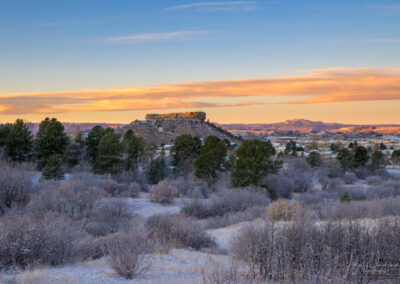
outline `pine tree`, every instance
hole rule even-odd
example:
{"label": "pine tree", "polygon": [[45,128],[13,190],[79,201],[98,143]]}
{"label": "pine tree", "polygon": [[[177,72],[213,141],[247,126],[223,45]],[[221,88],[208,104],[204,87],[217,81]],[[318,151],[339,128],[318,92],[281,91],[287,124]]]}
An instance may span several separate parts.
{"label": "pine tree", "polygon": [[36,136],[35,144],[35,148],[39,163],[39,168],[43,167],[46,163],[50,156],[55,155],[63,155],[66,148],[69,142],[69,138],[64,131],[64,127],[57,119],[53,118],[51,119],[47,118],[40,123],[38,132]]}
{"label": "pine tree", "polygon": [[243,142],[236,152],[237,159],[232,172],[231,181],[234,187],[254,185],[260,185],[261,179],[267,175],[267,174],[276,172],[279,163],[271,161],[270,157],[276,154],[276,150],[269,141],[267,142],[256,139],[248,139]]}
{"label": "pine tree", "polygon": [[42,170],[42,175],[44,179],[52,179],[59,180],[64,178],[65,173],[62,161],[62,156],[58,154],[54,154],[49,157],[48,157],[45,165]]}
{"label": "pine tree", "polygon": [[148,179],[151,184],[156,184],[167,177],[168,175],[168,169],[167,164],[163,156],[158,158],[151,161],[149,170],[148,175]]}
{"label": "pine tree", "polygon": [[27,126],[21,119],[17,119],[11,127],[5,140],[5,154],[6,158],[16,162],[20,162],[25,161],[30,159],[32,152],[33,144],[32,135]]}
{"label": "pine tree", "polygon": [[215,136],[208,136],[201,148],[200,153],[194,164],[195,166],[195,176],[205,181],[210,185],[214,182],[217,177],[217,171],[222,169],[222,166],[225,160],[227,152],[227,148],[226,143]]}
{"label": "pine tree", "polygon": [[119,135],[113,132],[109,132],[102,137],[99,143],[97,151],[98,151],[96,159],[94,164],[94,168],[95,172],[103,174],[107,173],[114,174],[120,173],[123,169],[123,161],[122,159],[123,147],[119,140]]}
{"label": "pine tree", "polygon": [[196,159],[200,152],[201,146],[201,140],[197,137],[193,137],[188,134],[184,134],[179,136],[175,139],[174,145],[171,150],[172,164],[179,171],[183,172],[186,174],[191,171],[193,162]]}

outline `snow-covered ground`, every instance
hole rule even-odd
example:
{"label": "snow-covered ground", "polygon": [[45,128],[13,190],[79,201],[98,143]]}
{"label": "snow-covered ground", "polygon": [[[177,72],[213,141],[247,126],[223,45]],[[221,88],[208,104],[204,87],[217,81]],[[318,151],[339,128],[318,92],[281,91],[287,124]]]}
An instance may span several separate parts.
{"label": "snow-covered ground", "polygon": [[389,165],[391,166],[387,166],[386,169],[389,174],[396,178],[400,178],[400,168],[399,166],[395,166]]}
{"label": "snow-covered ground", "polygon": [[243,222],[239,223],[229,226],[221,228],[207,230],[207,232],[214,240],[217,244],[220,249],[227,251],[231,251],[231,243],[235,236],[244,228],[250,225],[258,224],[262,224],[263,220],[261,219],[257,219],[257,220],[249,222]]}
{"label": "snow-covered ground", "polygon": [[[15,284],[20,283],[37,284],[58,283],[62,284],[67,283],[101,284],[109,283],[113,284],[118,283],[124,284],[129,283],[144,283],[148,284],[157,283],[202,283],[203,270],[212,263],[218,263],[224,265],[228,265],[233,262],[230,255],[232,251],[231,243],[233,238],[245,227],[256,224],[262,224],[264,220],[258,219],[251,222],[244,222],[221,228],[207,230],[207,232],[215,241],[221,251],[227,252],[227,255],[212,254],[207,252],[193,251],[185,249],[171,249],[169,253],[163,254],[158,253],[151,255],[152,265],[149,271],[133,280],[128,280],[117,275],[110,265],[108,257],[103,257],[99,259],[90,261],[55,267],[46,267],[38,268],[32,271],[27,271],[16,274],[8,274],[0,275],[0,284],[5,283]],[[138,216],[142,218],[147,218],[155,214],[172,214],[179,213],[185,201],[177,197],[172,205],[163,205],[156,203],[150,202],[150,197],[148,193],[141,193],[139,198],[117,198],[126,204],[127,211],[133,216]],[[367,190],[368,186],[364,181],[357,180],[353,185],[342,185],[346,188],[356,187],[360,189],[360,185]],[[400,178],[400,167],[387,167],[389,173]],[[321,190],[321,186],[316,177],[313,178],[313,190]],[[116,198],[105,198],[98,202],[105,203],[114,201]],[[365,220],[366,224],[370,227],[372,220]],[[322,224],[325,222],[318,222]]]}
{"label": "snow-covered ground", "polygon": [[128,215],[129,214],[132,216],[136,216],[144,218],[147,218],[153,215],[158,214],[175,214],[180,212],[182,204],[182,201],[178,198],[175,199],[173,204],[167,204],[163,205],[156,203],[150,201],[149,193],[140,193],[140,198],[104,198],[98,201],[98,204],[106,204],[110,202],[113,202],[117,200],[125,204]]}
{"label": "snow-covered ground", "polygon": [[148,193],[141,193],[139,198],[126,198],[126,201],[129,207],[133,210],[136,215],[146,218],[156,214],[172,214],[179,213],[181,209],[180,204],[180,200],[178,199],[174,200],[174,204],[170,205],[163,205],[156,203],[150,202],[149,195]]}
{"label": "snow-covered ground", "polygon": [[110,266],[108,258],[106,257],[91,261],[56,267],[46,268],[23,272],[15,276],[3,276],[3,280],[14,278],[16,283],[41,284],[48,284],[53,283],[64,284],[68,283],[101,284],[126,284],[130,283],[149,284],[172,284],[201,283],[204,269],[210,262],[228,264],[232,261],[229,256],[219,255],[215,255],[203,252],[191,251],[183,249],[171,249],[168,254],[156,254],[152,255],[152,265],[149,271],[133,280],[128,280],[117,275]]}

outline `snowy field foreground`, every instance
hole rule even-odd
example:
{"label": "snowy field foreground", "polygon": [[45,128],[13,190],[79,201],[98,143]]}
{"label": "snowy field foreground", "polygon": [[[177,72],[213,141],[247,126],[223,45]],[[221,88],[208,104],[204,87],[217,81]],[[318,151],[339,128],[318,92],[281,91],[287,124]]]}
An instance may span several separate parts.
{"label": "snowy field foreground", "polygon": [[[224,267],[232,263],[232,259],[230,256],[186,249],[170,249],[168,253],[155,253],[150,256],[152,265],[150,269],[144,274],[132,280],[128,280],[118,275],[112,268],[110,264],[109,257],[105,257],[95,260],[67,265],[51,267],[42,267],[22,272],[6,273],[0,275],[0,284],[20,284],[81,283],[87,284],[118,283],[152,283],[156,284],[171,283],[202,283],[205,268],[217,263],[219,267]],[[155,214],[173,214],[180,212],[183,200],[176,198],[173,205],[163,205],[150,202],[148,193],[141,193],[139,198],[117,198],[121,201],[125,202],[126,208],[130,215],[139,217],[145,219]],[[207,232],[214,240],[223,251],[230,251],[229,247],[233,236],[239,232],[241,228],[250,224],[252,222],[244,222],[227,227],[209,230]],[[108,198],[100,201],[100,203],[106,203],[113,199]]]}
{"label": "snowy field foreground", "polygon": [[99,284],[135,283],[158,284],[177,283],[175,284],[194,283],[202,283],[203,271],[209,263],[230,264],[230,257],[221,255],[214,255],[202,252],[191,251],[182,249],[171,249],[168,254],[152,254],[152,261],[153,264],[148,272],[133,280],[127,280],[117,275],[113,270],[109,264],[108,258],[104,257],[97,260],[57,267],[39,269],[32,271],[26,271],[15,276],[3,276],[3,283],[13,283],[44,284],[57,283],[61,284],[70,283]]}

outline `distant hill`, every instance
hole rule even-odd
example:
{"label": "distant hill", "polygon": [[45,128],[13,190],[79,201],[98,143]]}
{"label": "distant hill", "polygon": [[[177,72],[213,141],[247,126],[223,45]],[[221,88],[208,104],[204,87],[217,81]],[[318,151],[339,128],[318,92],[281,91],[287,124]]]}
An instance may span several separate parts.
{"label": "distant hill", "polygon": [[[104,128],[110,127],[116,129],[123,127],[123,126],[127,124],[119,124],[99,123],[74,123],[64,122],[62,123],[65,129],[65,132],[69,134],[75,133],[79,131],[85,132],[89,132],[94,126],[98,125]],[[38,131],[39,127],[39,123],[28,123],[29,130],[34,134]]]}
{"label": "distant hill", "polygon": [[[187,133],[202,137],[206,137],[210,135],[215,135],[223,139],[227,138],[233,141],[237,141],[239,137],[234,137],[235,134],[245,137],[251,137],[251,134],[261,134],[288,133],[292,132],[303,133],[329,133],[333,134],[342,133],[362,133],[367,135],[368,133],[381,134],[400,134],[400,124],[388,124],[366,125],[331,123],[327,123],[320,121],[313,121],[302,119],[294,119],[276,123],[260,124],[214,124],[204,121],[202,116],[197,120],[197,116],[189,117],[183,117],[176,115],[171,118],[168,113],[163,119],[158,117],[145,120],[137,120],[129,124],[93,123],[71,123],[67,122],[63,123],[65,129],[68,134],[76,133],[78,130],[87,133],[95,126],[100,124],[103,128],[110,127],[122,132],[131,129],[139,136],[143,137],[158,144],[169,144],[180,134]],[[35,134],[39,127],[39,123],[28,123],[29,129]]]}
{"label": "distant hill", "polygon": [[264,133],[268,134],[276,132],[299,132],[303,133],[322,132],[336,133],[361,132],[370,132],[382,134],[400,134],[400,125],[396,124],[380,125],[360,125],[352,124],[330,123],[325,123],[321,121],[313,121],[302,119],[293,119],[282,122],[266,124],[221,124],[220,126],[225,129],[232,132],[237,133],[243,132]]}

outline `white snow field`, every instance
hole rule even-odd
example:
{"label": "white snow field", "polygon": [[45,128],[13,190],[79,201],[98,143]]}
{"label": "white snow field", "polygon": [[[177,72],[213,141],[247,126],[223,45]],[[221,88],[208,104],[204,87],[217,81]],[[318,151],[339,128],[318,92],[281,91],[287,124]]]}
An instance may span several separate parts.
{"label": "white snow field", "polygon": [[69,265],[47,268],[38,269],[31,271],[26,271],[14,276],[3,277],[3,283],[46,284],[54,283],[61,284],[83,283],[81,284],[125,284],[129,283],[150,284],[174,284],[201,283],[203,276],[202,272],[209,262],[214,262],[220,264],[228,264],[232,261],[229,256],[208,254],[204,252],[191,251],[183,249],[171,249],[168,254],[152,254],[152,265],[149,271],[135,279],[129,280],[119,276],[114,272],[110,265],[107,257],[91,261]]}

